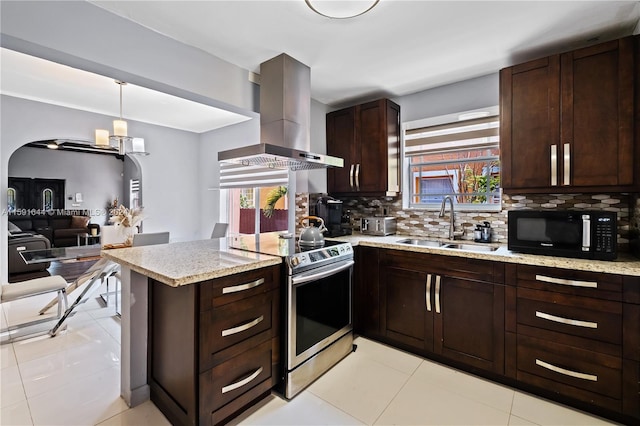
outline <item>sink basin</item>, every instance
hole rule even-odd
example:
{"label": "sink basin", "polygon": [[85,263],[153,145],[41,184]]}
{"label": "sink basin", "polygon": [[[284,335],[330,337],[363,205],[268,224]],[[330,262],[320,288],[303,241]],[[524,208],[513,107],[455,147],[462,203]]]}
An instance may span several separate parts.
{"label": "sink basin", "polygon": [[443,245],[443,248],[454,249],[481,252],[492,252],[498,249],[498,247],[469,244],[459,244],[453,243],[455,244],[449,244]]}
{"label": "sink basin", "polygon": [[404,244],[408,244],[417,246],[430,247],[441,247],[445,244],[438,241],[429,240],[417,239],[401,239],[403,240],[398,240],[397,243]]}

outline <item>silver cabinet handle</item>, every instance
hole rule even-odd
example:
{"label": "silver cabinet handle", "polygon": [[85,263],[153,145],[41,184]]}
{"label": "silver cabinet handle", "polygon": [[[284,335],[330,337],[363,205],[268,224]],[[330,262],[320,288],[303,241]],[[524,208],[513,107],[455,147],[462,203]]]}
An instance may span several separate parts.
{"label": "silver cabinet handle", "polygon": [[555,322],[574,326],[578,326],[580,327],[597,329],[598,327],[597,322],[584,321],[580,320],[570,319],[553,315],[538,311],[536,311],[536,317]]}
{"label": "silver cabinet handle", "polygon": [[596,375],[587,374],[566,369],[553,365],[538,359],[534,362],[539,366],[558,373],[576,378],[597,382],[598,379]]}
{"label": "silver cabinet handle", "polygon": [[259,367],[256,371],[247,377],[234,383],[230,384],[226,386],[222,387],[222,394],[232,391],[245,385],[249,383],[257,377],[258,377],[263,370],[263,367]]}
{"label": "silver cabinet handle", "polygon": [[584,251],[588,250],[591,245],[591,221],[589,215],[582,215],[582,236],[583,234],[582,243],[582,247]]}
{"label": "silver cabinet handle", "polygon": [[350,168],[350,172],[349,177],[350,187],[353,192],[354,188],[354,164],[351,164]]}
{"label": "silver cabinet handle", "polygon": [[356,166],[355,173],[355,177],[356,191],[360,191],[359,175],[360,171],[360,165],[359,162]]}
{"label": "silver cabinet handle", "polygon": [[440,288],[441,276],[437,275],[436,276],[435,299],[435,309],[436,313],[440,314]]}
{"label": "silver cabinet handle", "polygon": [[261,278],[254,281],[247,283],[239,285],[227,287],[222,288],[222,294],[234,293],[235,292],[244,291],[258,286],[263,284],[266,280],[263,278]]}
{"label": "silver cabinet handle", "polygon": [[570,146],[569,142],[564,144],[563,153],[563,164],[564,172],[563,181],[563,185],[570,185]]}
{"label": "silver cabinet handle", "polygon": [[425,298],[426,300],[426,305],[427,311],[431,312],[432,307],[431,306],[431,299],[430,295],[431,291],[431,284],[432,276],[433,275],[429,274],[427,275],[426,288]]}
{"label": "silver cabinet handle", "polygon": [[557,145],[553,144],[551,147],[550,159],[551,163],[550,162],[551,168],[551,186],[557,186]]}
{"label": "silver cabinet handle", "polygon": [[234,327],[227,329],[221,331],[221,336],[224,337],[242,332],[247,330],[257,325],[264,320],[264,316],[262,315],[247,323]]}
{"label": "silver cabinet handle", "polygon": [[597,288],[598,286],[597,282],[582,281],[557,278],[549,277],[542,275],[536,275],[535,278],[538,281],[562,285],[572,286],[576,287]]}

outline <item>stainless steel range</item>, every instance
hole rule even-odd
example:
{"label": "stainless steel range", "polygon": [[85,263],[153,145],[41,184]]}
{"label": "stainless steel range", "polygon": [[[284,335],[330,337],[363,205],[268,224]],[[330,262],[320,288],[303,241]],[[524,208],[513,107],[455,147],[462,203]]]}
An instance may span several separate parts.
{"label": "stainless steel range", "polygon": [[277,232],[256,236],[238,237],[231,243],[231,247],[284,257],[283,268],[285,279],[283,283],[282,378],[279,390],[287,399],[292,398],[353,350],[352,297],[352,278],[354,261],[353,250],[350,243],[327,240],[324,247],[302,250],[298,247],[295,240],[279,238]]}

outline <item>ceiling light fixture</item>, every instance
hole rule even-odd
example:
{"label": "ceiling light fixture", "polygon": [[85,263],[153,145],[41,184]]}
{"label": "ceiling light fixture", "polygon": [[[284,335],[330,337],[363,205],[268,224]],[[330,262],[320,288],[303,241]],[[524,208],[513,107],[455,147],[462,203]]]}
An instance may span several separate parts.
{"label": "ceiling light fixture", "polygon": [[359,16],[369,11],[378,4],[379,0],[305,0],[306,4],[315,12],[323,16],[334,19],[345,19]]}
{"label": "ceiling light fixture", "polygon": [[119,119],[113,121],[113,127],[114,131],[112,135],[109,135],[109,131],[104,129],[95,129],[95,146],[102,148],[117,148],[120,155],[130,154],[145,155],[149,155],[144,149],[144,138],[135,138],[128,135],[128,127],[127,122],[123,119],[122,110],[122,87],[128,83],[115,79],[115,83],[119,85],[119,100],[120,114]]}
{"label": "ceiling light fixture", "polygon": [[58,149],[59,147],[58,143],[54,141],[52,141],[46,144],[47,148],[52,149]]}

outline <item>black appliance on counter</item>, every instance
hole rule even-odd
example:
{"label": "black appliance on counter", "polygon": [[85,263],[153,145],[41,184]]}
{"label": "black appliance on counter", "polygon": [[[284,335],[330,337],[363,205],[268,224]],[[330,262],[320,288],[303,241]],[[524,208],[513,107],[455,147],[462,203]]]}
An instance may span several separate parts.
{"label": "black appliance on counter", "polygon": [[323,247],[304,249],[293,239],[280,238],[278,232],[234,237],[230,247],[283,257],[282,281],[281,380],[276,388],[286,399],[291,399],[353,350],[352,295],[352,280],[354,260],[353,248],[350,243],[326,240]]}
{"label": "black appliance on counter", "polygon": [[315,208],[315,213],[314,215],[322,218],[327,229],[324,233],[324,236],[329,237],[334,237],[346,235],[351,235],[352,231],[351,224],[349,223],[350,219],[343,214],[343,202],[335,199],[329,196],[319,196],[315,202],[310,204]]}
{"label": "black appliance on counter", "polygon": [[508,250],[518,252],[545,255],[603,260],[614,260],[617,256],[617,216],[616,212],[596,211],[555,211],[533,210],[513,210],[508,212]]}

